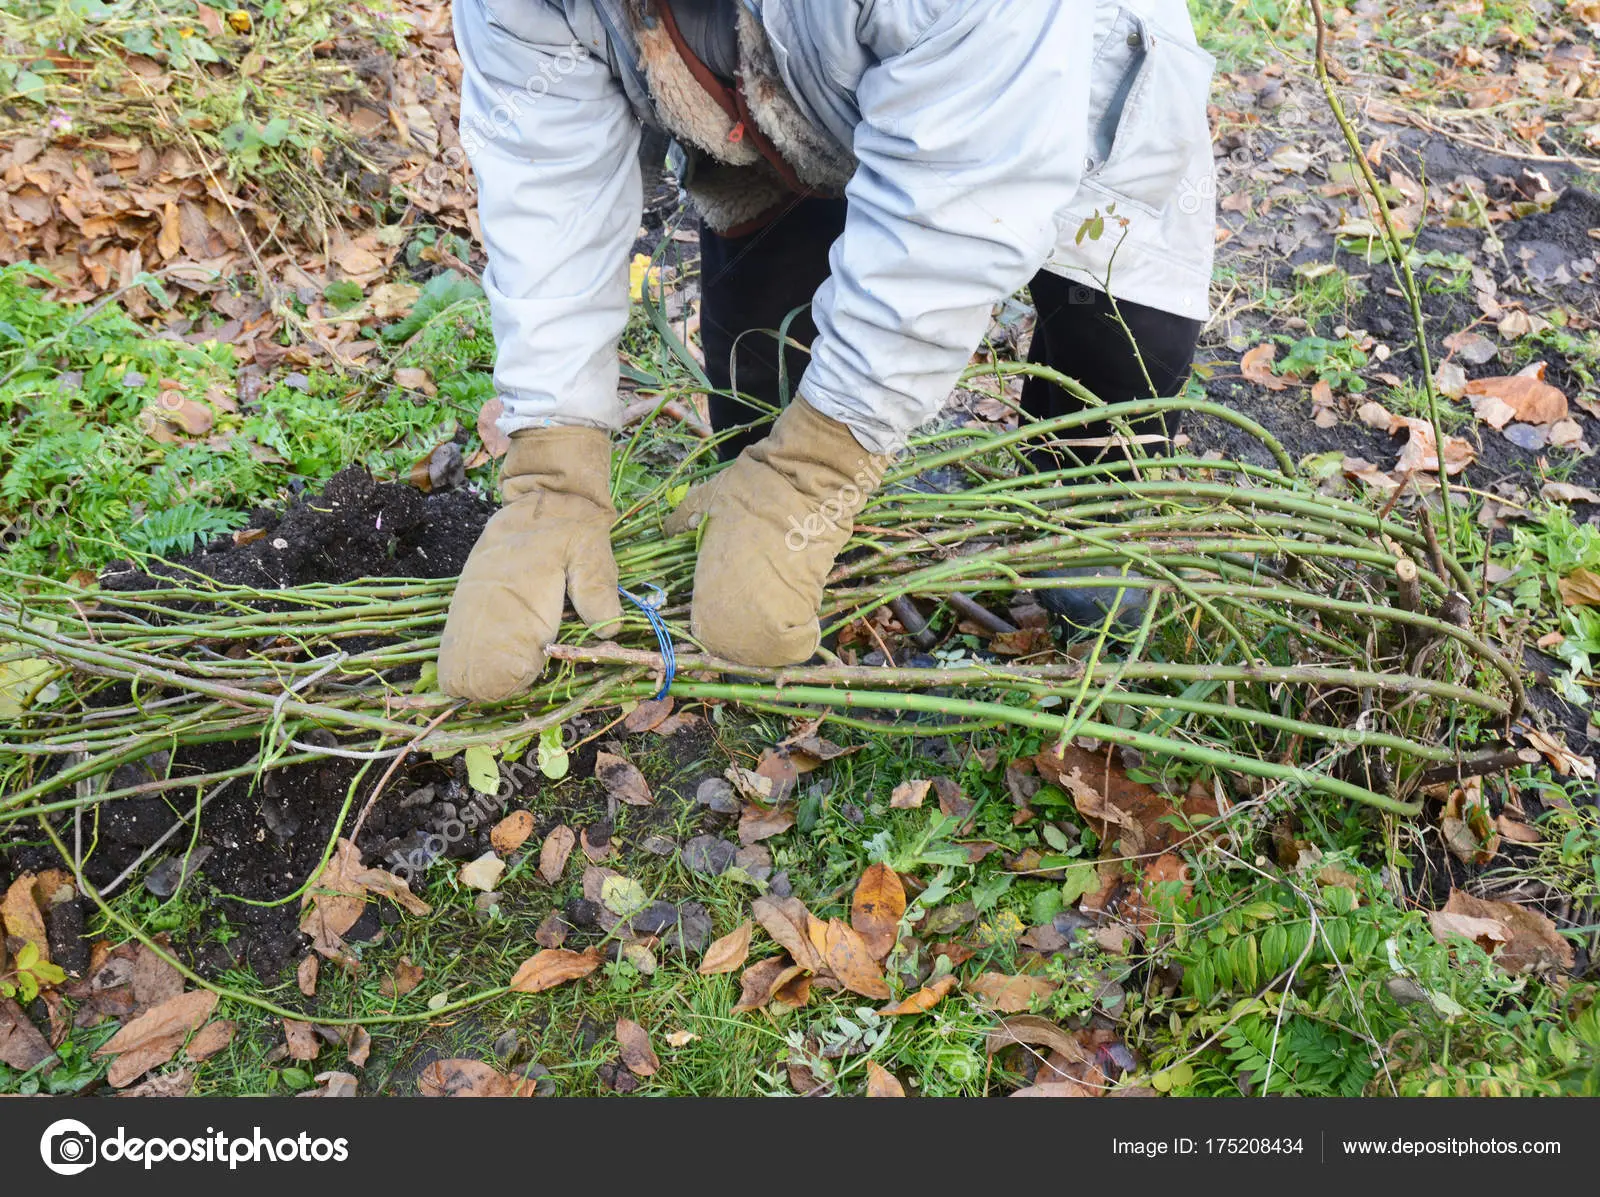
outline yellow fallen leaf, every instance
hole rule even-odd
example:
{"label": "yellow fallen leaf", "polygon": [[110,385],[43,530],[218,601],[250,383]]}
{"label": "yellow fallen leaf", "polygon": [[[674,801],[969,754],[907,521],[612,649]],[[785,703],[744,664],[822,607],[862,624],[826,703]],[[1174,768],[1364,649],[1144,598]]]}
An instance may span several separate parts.
{"label": "yellow fallen leaf", "polygon": [[662,290],[662,274],[660,265],[652,266],[650,256],[641,253],[634,255],[629,267],[629,296],[636,301],[641,300],[644,284],[649,281],[652,296],[658,296]]}

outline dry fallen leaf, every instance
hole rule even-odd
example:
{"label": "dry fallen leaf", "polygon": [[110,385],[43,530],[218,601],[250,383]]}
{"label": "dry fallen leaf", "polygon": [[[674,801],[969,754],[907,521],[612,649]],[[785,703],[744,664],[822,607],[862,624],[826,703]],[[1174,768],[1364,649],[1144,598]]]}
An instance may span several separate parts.
{"label": "dry fallen leaf", "polygon": [[880,966],[862,937],[840,919],[834,918],[825,923],[813,920],[809,928],[812,946],[825,962],[828,970],[849,990],[866,997],[883,1000],[891,996]]}
{"label": "dry fallen leaf", "polygon": [[36,875],[30,872],[20,874],[7,890],[4,899],[0,901],[0,917],[4,924],[4,934],[34,945],[42,962],[50,963],[48,937],[43,917],[36,902],[34,891]]}
{"label": "dry fallen leaf", "polygon": [[189,1096],[193,1086],[195,1075],[193,1069],[183,1068],[171,1073],[159,1074],[117,1095],[122,1098],[165,1098]]}
{"label": "dry fallen leaf", "polygon": [[1434,911],[1429,913],[1430,926],[1435,937],[1439,942],[1448,944],[1451,936],[1458,936],[1475,942],[1486,951],[1491,952],[1508,940],[1510,934],[1498,920],[1469,916],[1448,911]]}
{"label": "dry fallen leaf", "polygon": [[1497,431],[1502,430],[1517,417],[1515,410],[1503,400],[1491,395],[1480,395],[1472,398],[1470,402],[1476,418]]}
{"label": "dry fallen leaf", "polygon": [[[1443,930],[1462,934],[1463,925],[1475,927],[1479,933],[1468,935],[1491,951],[1496,963],[1506,972],[1514,974],[1559,968],[1569,970],[1573,967],[1575,959],[1572,947],[1547,917],[1529,908],[1506,902],[1481,899],[1459,890],[1452,890],[1443,912],[1430,913],[1430,920],[1445,919]],[[1439,922],[1434,921],[1435,935],[1444,941]],[[1498,928],[1498,932],[1488,931],[1489,925]],[[1496,951],[1492,945],[1497,942],[1501,945]]]}
{"label": "dry fallen leaf", "polygon": [[302,902],[303,912],[300,929],[311,937],[314,948],[323,955],[336,958],[344,955],[343,936],[361,915],[369,895],[388,897],[413,914],[426,915],[432,908],[412,894],[404,880],[382,869],[363,867],[359,851],[348,839],[340,838],[333,855],[312,881]]}
{"label": "dry fallen leaf", "polygon": [[1502,813],[1496,818],[1496,827],[1504,838],[1521,844],[1538,844],[1543,842],[1543,838],[1536,828]]}
{"label": "dry fallen leaf", "polygon": [[534,816],[528,810],[516,810],[503,819],[491,830],[491,844],[496,852],[506,856],[517,850],[531,835],[535,826]]}
{"label": "dry fallen leaf", "polygon": [[319,960],[315,954],[308,954],[299,964],[296,975],[297,985],[304,996],[314,997],[316,993],[319,971]]}
{"label": "dry fallen leaf", "polygon": [[1580,567],[1558,580],[1558,590],[1565,606],[1591,606],[1600,607],[1600,575]]}
{"label": "dry fallen leaf", "polygon": [[314,1078],[317,1088],[300,1092],[296,1097],[309,1098],[352,1098],[357,1096],[358,1080],[353,1074],[337,1071],[330,1071],[317,1074]]}
{"label": "dry fallen leaf", "polygon": [[1569,407],[1567,398],[1563,391],[1535,375],[1519,374],[1511,376],[1488,377],[1470,380],[1465,387],[1467,396],[1495,399],[1509,407],[1515,419],[1528,424],[1545,425],[1567,418]]}
{"label": "dry fallen leaf", "polygon": [[956,981],[955,975],[947,973],[895,1004],[878,1011],[879,1015],[884,1017],[913,1015],[923,1013],[931,1009],[954,988]]}
{"label": "dry fallen leaf", "polygon": [[742,966],[748,955],[753,926],[751,920],[746,920],[739,928],[714,942],[709,946],[697,971],[701,975],[713,975],[735,971]]}
{"label": "dry fallen leaf", "polygon": [[1038,1083],[1016,1090],[1010,1096],[1014,1098],[1073,1098],[1094,1097],[1100,1095],[1097,1090],[1070,1080]]}
{"label": "dry fallen leaf", "polygon": [[810,928],[817,921],[800,900],[792,897],[776,897],[768,895],[757,899],[752,905],[752,913],[774,941],[788,950],[795,963],[806,971],[817,974],[826,970],[823,956],[813,945]]}
{"label": "dry fallen leaf", "polygon": [[1274,373],[1271,367],[1276,356],[1277,346],[1267,341],[1247,351],[1242,357],[1240,363],[1241,374],[1246,380],[1273,391],[1281,391],[1287,388],[1289,384],[1286,380]]}
{"label": "dry fallen leaf", "polygon": [[54,1053],[45,1037],[33,1024],[16,1001],[8,998],[0,1000],[0,1062],[11,1068],[25,1072],[31,1070],[50,1058]]}
{"label": "dry fallen leaf", "polygon": [[1524,734],[1530,746],[1542,754],[1556,772],[1562,776],[1574,776],[1591,781],[1596,779],[1596,764],[1592,758],[1578,756],[1558,737],[1533,729],[1526,729]]}
{"label": "dry fallen leaf", "polygon": [[1054,746],[1030,759],[1042,778],[1068,792],[1080,813],[1104,825],[1097,829],[1110,851],[1120,841],[1126,854],[1158,853],[1190,835],[1182,826],[1186,819],[1202,824],[1218,817],[1216,799],[1204,786],[1193,787],[1180,798],[1164,793],[1147,784],[1133,780],[1123,766],[1103,751],[1092,752],[1072,744]]}
{"label": "dry fallen leaf", "polygon": [[880,861],[872,865],[862,875],[854,891],[851,910],[851,924],[866,944],[874,958],[881,961],[888,956],[896,940],[899,923],[906,910],[906,894],[899,876]]}
{"label": "dry fallen leaf", "polygon": [[1080,1057],[1085,1053],[1075,1037],[1047,1019],[1036,1015],[1021,1014],[1002,1020],[999,1026],[988,1033],[986,1040],[986,1050],[991,1055],[1013,1044],[1025,1044],[1046,1047],[1072,1058]]}
{"label": "dry fallen leaf", "polygon": [[573,830],[564,824],[560,824],[547,835],[541,848],[539,870],[541,875],[546,882],[553,885],[560,879],[569,856],[576,845],[577,837]]}
{"label": "dry fallen leaf", "polygon": [[746,846],[771,838],[788,830],[794,826],[796,819],[795,809],[789,804],[766,808],[750,802],[742,808],[738,831],[739,840]]}
{"label": "dry fallen leaf", "polygon": [[210,1016],[217,1003],[217,995],[209,990],[193,990],[170,998],[126,1024],[108,1041],[97,1050],[96,1056],[116,1056],[106,1078],[113,1088],[122,1088],[146,1072],[172,1059],[190,1032],[202,1025]]}
{"label": "dry fallen leaf", "polygon": [[633,1075],[643,1078],[652,1076],[659,1070],[660,1062],[650,1043],[649,1035],[641,1025],[627,1018],[619,1018],[616,1023],[615,1034],[620,1046],[623,1063]]}
{"label": "dry fallen leaf", "polygon": [[[1395,466],[1397,473],[1437,472],[1440,467],[1433,425],[1427,420],[1395,415],[1375,401],[1367,401],[1358,409],[1357,416],[1368,426],[1395,436],[1405,431],[1409,437]],[[1448,473],[1454,475],[1464,469],[1476,457],[1476,448],[1463,437],[1447,436],[1444,458]],[[1347,461],[1346,472],[1351,472]]]}
{"label": "dry fallen leaf", "polygon": [[459,883],[467,887],[485,893],[491,893],[506,869],[506,863],[491,850],[461,867],[458,874]]}
{"label": "dry fallen leaf", "polygon": [[643,774],[625,758],[605,752],[600,752],[596,756],[594,770],[595,777],[601,781],[610,795],[629,805],[652,805],[653,797]]}
{"label": "dry fallen leaf", "polygon": [[347,1059],[353,1066],[364,1067],[371,1053],[372,1042],[370,1033],[363,1026],[356,1026],[348,1029],[345,1035],[345,1043],[347,1050]]}
{"label": "dry fallen leaf", "polygon": [[891,794],[890,803],[891,809],[915,809],[920,808],[932,784],[930,779],[911,779],[896,785]]}
{"label": "dry fallen leaf", "polygon": [[519,967],[510,984],[511,991],[525,993],[537,993],[593,973],[603,961],[599,952],[592,949],[581,952],[565,949],[543,949],[527,960]]}
{"label": "dry fallen leaf", "polygon": [[495,1097],[531,1097],[536,1090],[536,1083],[531,1080],[516,1082],[483,1061],[462,1058],[433,1061],[419,1076],[419,1093],[425,1097],[488,1098]]}
{"label": "dry fallen leaf", "polygon": [[497,422],[503,414],[503,404],[500,398],[496,397],[487,401],[480,410],[476,424],[478,434],[485,450],[491,458],[497,459],[505,456],[509,449],[510,443],[509,436],[498,428]]}
{"label": "dry fallen leaf", "polygon": [[1043,1001],[1059,987],[1044,977],[1025,975],[1009,975],[992,972],[986,972],[964,984],[963,988],[991,1008],[1003,1013],[1017,1013],[1029,1011],[1037,1000]]}
{"label": "dry fallen leaf", "polygon": [[185,979],[173,964],[148,945],[140,944],[134,958],[131,976],[131,985],[134,1001],[133,1015],[137,1016],[183,992],[186,985]]}
{"label": "dry fallen leaf", "polygon": [[1481,778],[1468,778],[1461,786],[1452,788],[1440,814],[1440,832],[1446,847],[1462,862],[1480,866],[1487,865],[1499,851],[1500,837],[1483,796]]}
{"label": "dry fallen leaf", "polygon": [[394,997],[403,996],[409,993],[419,985],[424,975],[424,969],[420,966],[416,965],[407,957],[402,956],[396,965],[394,975],[381,979],[378,990],[383,997]]}
{"label": "dry fallen leaf", "polygon": [[[1397,432],[1403,427],[1408,433],[1408,439],[1396,463],[1396,470],[1403,473],[1416,472],[1438,472],[1440,465],[1434,428],[1429,421],[1413,417],[1395,417],[1396,423],[1391,432]],[[1476,457],[1476,448],[1465,438],[1447,435],[1444,453],[1444,464],[1448,474],[1455,475],[1465,469]]]}
{"label": "dry fallen leaf", "polygon": [[1540,496],[1549,502],[1579,502],[1600,504],[1600,494],[1588,488],[1570,483],[1552,480],[1544,483],[1540,490]]}
{"label": "dry fallen leaf", "polygon": [[312,1024],[304,1021],[284,1018],[283,1022],[289,1057],[297,1061],[309,1061],[315,1059],[320,1051],[321,1045]]}
{"label": "dry fallen leaf", "polygon": [[732,1009],[732,1013],[737,1014],[764,1007],[783,987],[801,976],[803,971],[800,966],[793,964],[784,955],[760,961],[748,967],[741,976],[741,999]]}
{"label": "dry fallen leaf", "polygon": [[1481,365],[1491,360],[1498,354],[1499,350],[1495,342],[1483,334],[1468,330],[1463,330],[1445,337],[1443,341],[1445,348],[1458,355],[1470,364]]}
{"label": "dry fallen leaf", "polygon": [[649,699],[640,701],[624,720],[624,728],[631,733],[647,732],[658,728],[672,713],[675,703],[673,697],[669,696],[661,699]]}
{"label": "dry fallen leaf", "polygon": [[904,1098],[906,1094],[902,1085],[895,1077],[875,1061],[867,1060],[867,1079],[865,1096],[871,1098]]}
{"label": "dry fallen leaf", "polygon": [[192,1061],[201,1062],[220,1052],[232,1041],[237,1029],[237,1023],[232,1020],[221,1019],[212,1021],[201,1027],[189,1041],[184,1054]]}

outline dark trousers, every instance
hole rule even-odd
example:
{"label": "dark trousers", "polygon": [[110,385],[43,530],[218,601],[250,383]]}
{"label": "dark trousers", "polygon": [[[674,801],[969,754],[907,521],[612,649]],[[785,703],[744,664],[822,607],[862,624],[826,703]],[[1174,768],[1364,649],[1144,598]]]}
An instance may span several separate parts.
{"label": "dark trousers", "polygon": [[[767,227],[739,239],[721,236],[702,226],[700,237],[702,290],[701,331],[707,374],[717,391],[736,391],[776,408],[795,392],[806,365],[806,351],[816,332],[809,309],[813,294],[829,274],[828,250],[843,230],[846,208],[844,200],[804,199]],[[1201,323],[1120,300],[1120,323],[1105,292],[1040,271],[1029,285],[1038,315],[1028,359],[1075,379],[1107,404],[1178,393],[1188,375]],[[1034,417],[1049,418],[1080,410],[1082,403],[1056,384],[1029,376],[1020,395],[1023,408]],[[718,432],[759,419],[762,410],[726,393],[710,396],[711,423]],[[1040,469],[1123,456],[1121,450],[1080,445],[1034,456]],[[1092,440],[1112,437],[1114,431],[1102,421],[1071,430],[1065,439]],[[1156,418],[1129,423],[1134,434],[1173,434],[1177,428]],[[719,446],[725,460],[763,434],[757,427]],[[798,309],[786,329],[790,344],[780,357],[774,332]]]}

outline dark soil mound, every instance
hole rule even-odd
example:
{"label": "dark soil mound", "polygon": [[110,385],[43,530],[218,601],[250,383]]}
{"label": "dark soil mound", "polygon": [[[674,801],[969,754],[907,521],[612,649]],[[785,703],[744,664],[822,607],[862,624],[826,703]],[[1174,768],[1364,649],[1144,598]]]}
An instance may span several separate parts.
{"label": "dark soil mound", "polygon": [[[298,927],[299,902],[260,906],[294,892],[317,867],[347,802],[345,833],[383,770],[383,761],[361,773],[363,762],[333,757],[266,773],[259,782],[249,775],[188,789],[176,785],[146,798],[121,799],[99,809],[98,846],[86,869],[92,881],[104,887],[131,865],[206,794],[213,795],[203,813],[198,848],[210,850],[187,885],[213,886],[225,896],[219,905],[230,923],[247,931],[224,948],[214,942],[195,961],[206,972],[244,962],[266,979],[276,975],[305,949]],[[336,475],[319,494],[302,497],[282,512],[256,511],[251,526],[263,533],[241,544],[227,537],[173,566],[141,571],[124,562],[108,567],[101,582],[112,589],[143,589],[192,570],[224,582],[266,589],[380,577],[438,578],[458,575],[480,530],[495,509],[485,499],[461,489],[425,494],[409,486],[378,483],[359,468]],[[369,864],[414,847],[439,825],[454,818],[469,796],[462,760],[436,763],[425,757],[410,762],[389,784],[358,842]],[[246,764],[261,746],[251,740],[183,749],[170,762],[165,753],[120,768],[111,783],[116,788],[218,772]],[[0,856],[0,876],[59,864],[49,847],[17,843]],[[486,829],[450,843],[449,856],[474,856],[487,849]],[[185,827],[151,859],[183,855],[191,833]],[[125,687],[108,692],[107,701],[127,701]]]}
{"label": "dark soil mound", "polygon": [[[224,538],[178,564],[224,583],[265,588],[281,588],[313,583],[342,583],[366,577],[440,578],[457,575],[494,507],[467,491],[453,490],[424,494],[413,487],[375,482],[363,469],[350,468],[333,477],[320,494],[297,501],[284,512],[256,511],[250,526],[262,536]],[[150,585],[149,575],[120,562],[106,569],[101,583],[111,589],[135,589]]]}

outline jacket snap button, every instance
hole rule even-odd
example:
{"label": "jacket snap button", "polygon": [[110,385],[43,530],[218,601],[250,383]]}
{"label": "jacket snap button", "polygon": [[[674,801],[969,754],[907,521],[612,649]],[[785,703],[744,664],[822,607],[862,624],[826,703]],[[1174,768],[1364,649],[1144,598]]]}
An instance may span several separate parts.
{"label": "jacket snap button", "polygon": [[1127,40],[1127,46],[1134,48],[1138,48],[1142,43],[1141,35],[1137,32],[1133,32],[1128,35]]}

